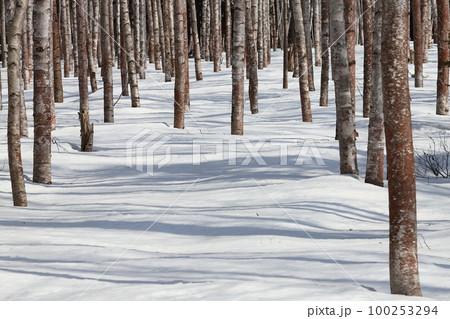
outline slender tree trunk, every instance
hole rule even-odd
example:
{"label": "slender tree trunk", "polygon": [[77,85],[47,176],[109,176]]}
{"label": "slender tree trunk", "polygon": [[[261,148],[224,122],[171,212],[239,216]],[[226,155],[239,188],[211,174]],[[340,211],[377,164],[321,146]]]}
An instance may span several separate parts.
{"label": "slender tree trunk", "polygon": [[27,18],[25,21],[24,29],[22,35],[22,76],[23,80],[24,90],[28,90],[31,89],[30,68],[31,68],[32,60],[32,54],[29,50],[27,28]]}
{"label": "slender tree trunk", "polygon": [[363,17],[364,23],[363,27],[364,35],[364,78],[363,101],[363,117],[367,118],[369,115],[371,107],[371,99],[372,77],[373,41],[373,19],[372,6],[373,0],[363,0],[363,4],[362,8],[364,13]]}
{"label": "slender tree trunk", "polygon": [[312,41],[311,34],[312,26],[311,28],[310,0],[301,0],[302,6],[303,19],[304,27],[306,50],[308,65],[307,76],[308,74],[309,91],[315,91],[314,76],[314,71],[313,67],[314,65],[313,61],[312,48]]}
{"label": "slender tree trunk", "polygon": [[345,32],[344,5],[344,0],[334,0],[330,2],[330,42],[334,44],[331,48],[331,52],[333,67],[333,77],[335,85],[335,90],[337,114],[337,134],[339,141],[340,165],[340,174],[358,174],[355,137],[355,125],[352,108],[351,87],[346,38],[342,36]]}
{"label": "slender tree trunk", "polygon": [[164,32],[165,36],[164,38],[165,50],[164,55],[165,53],[165,80],[166,82],[170,82],[172,78],[171,79],[172,69],[172,57],[170,41],[170,2],[167,0],[164,3],[163,13],[164,19]]}
{"label": "slender tree trunk", "polygon": [[344,5],[345,27],[347,47],[348,64],[349,68],[350,75],[351,93],[353,116],[355,116],[356,82],[356,59],[355,55],[356,37],[356,30],[358,26],[356,23],[356,8],[357,10],[356,0],[344,0]]}
{"label": "slender tree trunk", "polygon": [[449,30],[448,28],[449,24],[448,20],[449,16],[449,2],[446,0],[437,0],[437,6],[439,7],[438,14],[438,69],[437,92],[436,115],[448,115],[449,113],[448,97],[449,75],[449,70],[448,63],[450,59],[448,42],[449,38],[448,34]]}
{"label": "slender tree trunk", "polygon": [[377,1],[374,8],[375,14],[374,13],[375,18],[373,28],[373,53],[372,68],[371,107],[369,123],[367,158],[366,173],[365,182],[368,183],[379,186],[383,186],[384,154],[384,125],[382,84],[381,61],[382,14],[382,1]]}
{"label": "slender tree trunk", "polygon": [[[72,33],[72,39],[73,47],[72,54],[73,52],[73,57],[74,77],[78,77],[79,72],[78,55],[79,50],[76,47],[78,43],[78,34],[79,34],[77,25],[76,18],[73,18],[74,19],[70,19],[72,28],[71,27]],[[77,15],[77,5],[75,1],[71,1],[71,15],[72,17],[76,17]]]}
{"label": "slender tree trunk", "polygon": [[79,66],[79,73],[78,77],[80,101],[80,106],[79,117],[81,129],[81,151],[89,152],[93,150],[93,124],[90,124],[89,119],[89,107],[88,84],[88,63],[87,40],[87,16],[86,11],[87,9],[86,0],[78,0],[76,20],[78,34],[77,39]]}
{"label": "slender tree trunk", "polygon": [[[232,40],[231,31],[232,30],[231,25],[232,21],[231,16],[231,1],[229,0],[225,0],[225,38],[226,58],[226,66],[228,69],[231,65],[231,38]],[[190,1],[195,2],[194,0],[190,0]]]}
{"label": "slender tree trunk", "polygon": [[212,11],[213,19],[212,18],[213,37],[214,41],[213,42],[214,47],[213,50],[214,54],[213,56],[214,68],[214,72],[219,72],[221,69],[222,45],[221,47],[221,35],[220,24],[221,26],[220,6],[221,0],[212,0],[213,7],[211,7]]}
{"label": "slender tree trunk", "polygon": [[421,0],[412,0],[412,7],[413,25],[414,47],[414,54],[415,76],[415,87],[423,87],[423,43],[421,13]]}
{"label": "slender tree trunk", "polygon": [[196,80],[198,81],[203,79],[202,73],[201,62],[201,54],[199,38],[198,32],[197,21],[197,15],[196,11],[195,0],[189,0],[191,11],[190,9],[191,17],[191,22],[192,34],[194,50],[195,64]]}
{"label": "slender tree trunk", "polygon": [[432,47],[432,43],[431,39],[432,35],[431,14],[430,0],[421,0],[422,21],[423,37],[423,63],[428,63],[428,49]]}
{"label": "slender tree trunk", "polygon": [[[1,46],[2,50],[1,55],[2,67],[5,68],[7,64],[7,36],[6,32],[5,13],[5,1],[1,1],[0,6],[0,28],[1,37],[0,42],[1,40]],[[0,110],[1,108],[1,93],[0,95]],[[1,80],[0,82],[0,90],[1,88]]]}
{"label": "slender tree trunk", "polygon": [[57,5],[56,0],[52,0],[53,2],[53,65],[54,87],[54,95],[56,103],[62,103],[64,99],[63,96],[63,84],[62,80],[61,59],[61,52],[59,26],[59,18]]}
{"label": "slender tree trunk", "polygon": [[321,26],[321,0],[314,0],[312,1],[313,11],[314,38],[315,58],[315,65],[317,66],[321,66],[322,55],[321,38],[322,33]]}
{"label": "slender tree trunk", "polygon": [[263,31],[264,33],[263,24],[263,1],[265,0],[258,0],[258,12],[257,19],[258,23],[257,34],[257,41],[258,61],[258,69],[263,69],[264,67],[264,60],[263,55],[264,57],[263,42]]}
{"label": "slender tree trunk", "polygon": [[308,77],[308,73],[309,67],[308,62],[307,49],[305,37],[305,32],[303,20],[302,8],[300,0],[291,0],[291,8],[293,16],[297,50],[299,58],[300,75],[299,80],[300,90],[300,94],[302,113],[302,118],[303,122],[312,122],[311,106],[308,86],[309,84]]}
{"label": "slender tree trunk", "polygon": [[51,72],[51,58],[50,27],[54,20],[52,19],[51,0],[34,0],[34,15],[33,19],[34,25],[34,90],[34,138],[33,161],[33,182],[47,184],[51,184],[51,126],[52,122],[51,113],[51,103],[50,99],[52,87],[51,78],[53,75]]}
{"label": "slender tree trunk", "polygon": [[329,45],[329,0],[321,0],[321,13],[322,23],[321,27],[322,33],[321,41],[322,47],[322,62],[321,79],[320,102],[320,106],[328,106],[329,77],[330,62]]}
{"label": "slender tree trunk", "polygon": [[160,27],[158,12],[157,0],[152,0],[153,25],[154,35],[154,49],[155,57],[154,55],[155,63],[155,70],[161,70],[161,62],[160,57],[161,53],[160,48]]}
{"label": "slender tree trunk", "polygon": [[283,89],[288,89],[288,79],[289,73],[288,75],[289,67],[289,49],[288,51],[289,45],[289,18],[288,9],[289,0],[283,0],[283,20],[284,24],[283,25],[284,29],[283,38]]}
{"label": "slender tree trunk", "polygon": [[140,28],[140,42],[139,46],[140,54],[139,53],[140,60],[139,64],[140,64],[140,76],[141,80],[146,78],[146,74],[145,72],[147,67],[146,63],[147,53],[147,49],[148,45],[146,28],[147,24],[146,17],[146,0],[140,0],[140,21],[141,19]]}
{"label": "slender tree trunk", "polygon": [[12,22],[9,26],[8,31],[8,98],[8,127],[7,131],[8,137],[8,155],[10,175],[13,199],[14,206],[27,206],[27,201],[22,162],[21,154],[20,133],[20,83],[21,79],[20,72],[20,55],[21,35],[23,28],[27,6],[27,0],[16,0],[16,8]]}
{"label": "slender tree trunk", "polygon": [[[162,9],[161,1],[156,1],[159,25],[160,47],[160,54],[162,62],[162,69],[165,74],[165,80],[168,81],[168,75],[170,75],[170,68],[166,65],[171,62],[169,61],[171,60],[167,60],[168,55],[165,53],[167,52],[166,47],[166,41],[165,43],[166,38],[164,22],[164,19]],[[169,52],[170,54],[170,49]]]}
{"label": "slender tree trunk", "polygon": [[94,40],[93,29],[91,24],[91,20],[94,16],[93,5],[96,0],[88,1],[88,9],[89,15],[87,18],[87,33],[86,37],[87,41],[88,63],[89,75],[91,87],[92,92],[96,92],[98,89],[96,77],[96,73],[97,65],[94,58],[95,53],[96,49],[94,47]]}
{"label": "slender tree trunk", "polygon": [[61,14],[61,29],[63,40],[63,48],[62,52],[64,61],[64,77],[70,77],[70,48],[71,44],[70,23],[70,16],[68,13],[68,9],[67,4],[68,0],[60,0]]}
{"label": "slender tree trunk", "polygon": [[113,58],[111,50],[112,48],[110,37],[105,30],[110,30],[110,19],[109,0],[100,0],[100,9],[103,14],[100,15],[101,19],[101,24],[102,30],[101,34],[102,58],[102,75],[104,87],[104,123],[114,123],[113,93],[113,79],[112,74],[113,62]]}
{"label": "slender tree trunk", "polygon": [[146,8],[147,22],[148,44],[149,46],[148,51],[149,63],[155,63],[155,40],[154,25],[153,16],[152,1],[150,0],[146,0],[147,10]]}
{"label": "slender tree trunk", "polygon": [[244,58],[245,34],[245,0],[234,0],[233,10],[234,8],[233,25],[233,39],[232,62],[232,105],[231,128],[231,134],[236,135],[243,135],[244,131],[244,105],[245,101],[244,88],[244,69],[245,65]]}
{"label": "slender tree trunk", "polygon": [[249,91],[250,109],[253,114],[258,114],[258,72],[257,55],[256,42],[255,31],[253,28],[254,25],[252,19],[252,2],[256,2],[258,0],[251,0],[245,2],[246,6],[246,19],[245,23],[246,29],[246,38],[248,61],[247,67],[249,79]]}
{"label": "slender tree trunk", "polygon": [[132,107],[140,107],[140,99],[138,86],[138,82],[136,72],[136,65],[133,40],[130,23],[128,5],[127,0],[120,0],[121,16],[121,24],[123,24],[124,30],[125,46],[127,56],[128,68],[128,73],[130,84],[130,91],[131,95]]}
{"label": "slender tree trunk", "polygon": [[[121,75],[121,79],[122,95],[125,96],[129,96],[129,89],[128,82],[129,84],[128,75],[127,52],[125,48],[126,47],[124,34],[125,34],[124,30],[124,26],[121,22],[119,25],[120,30],[119,35],[120,33],[120,41],[119,58],[119,62]],[[122,13],[120,13],[121,17]],[[156,66],[156,62],[155,60],[155,64]]]}
{"label": "slender tree trunk", "polygon": [[175,67],[174,103],[174,128],[184,129],[185,96],[186,66],[185,45],[184,43],[185,39],[184,32],[186,31],[184,28],[184,20],[186,9],[186,1],[182,0],[174,0],[174,25],[175,29],[174,32],[175,40],[175,58],[176,62]]}
{"label": "slender tree trunk", "polygon": [[420,296],[421,292],[419,279],[417,245],[416,196],[414,165],[414,153],[411,123],[407,52],[409,47],[407,23],[407,0],[383,0],[382,56],[383,88],[385,119],[385,128],[387,155],[387,164],[389,183],[390,246],[390,272],[391,294],[399,294]]}
{"label": "slender tree trunk", "polygon": [[202,57],[206,60],[204,61],[209,61],[211,60],[210,53],[210,34],[211,28],[210,24],[211,20],[210,11],[210,1],[208,0],[203,0],[202,5],[202,40],[203,45],[202,50]]}

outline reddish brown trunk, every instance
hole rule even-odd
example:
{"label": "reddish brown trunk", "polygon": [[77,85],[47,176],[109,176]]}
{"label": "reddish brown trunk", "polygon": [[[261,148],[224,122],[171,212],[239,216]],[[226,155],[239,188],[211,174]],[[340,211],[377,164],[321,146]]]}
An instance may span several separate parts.
{"label": "reddish brown trunk", "polygon": [[322,36],[321,40],[322,50],[322,61],[321,80],[320,101],[319,106],[328,106],[328,98],[329,76],[329,68],[330,64],[329,49],[329,0],[321,0],[322,32]]}
{"label": "reddish brown trunk", "polygon": [[447,64],[450,59],[448,41],[448,33],[449,3],[447,0],[437,0],[437,6],[439,7],[438,14],[438,69],[437,90],[437,94],[436,115],[449,115],[448,97],[449,75],[449,68]]}
{"label": "reddish brown trunk", "polygon": [[373,0],[363,0],[363,11],[364,13],[363,18],[364,22],[363,26],[364,32],[364,77],[363,100],[363,117],[367,118],[369,116],[371,105],[370,106],[371,100],[372,76],[373,42],[373,27],[372,4]]}
{"label": "reddish brown trunk", "polygon": [[419,280],[417,246],[416,195],[415,168],[411,121],[407,55],[409,46],[407,22],[408,10],[406,1],[400,0],[383,0],[383,27],[382,56],[383,88],[385,119],[385,129],[387,156],[387,164],[389,183],[390,248],[390,271],[391,293],[398,294],[420,296],[421,292]]}
{"label": "reddish brown trunk", "polygon": [[174,13],[175,57],[176,62],[175,67],[174,103],[174,128],[184,129],[185,96],[186,97],[185,91],[186,71],[185,63],[187,63],[184,50],[185,49],[184,22],[184,18],[186,10],[186,2],[182,0],[174,0]]}
{"label": "reddish brown trunk", "polygon": [[414,46],[414,54],[415,76],[415,87],[423,87],[423,44],[422,27],[421,4],[421,0],[412,0],[412,8],[413,24]]}

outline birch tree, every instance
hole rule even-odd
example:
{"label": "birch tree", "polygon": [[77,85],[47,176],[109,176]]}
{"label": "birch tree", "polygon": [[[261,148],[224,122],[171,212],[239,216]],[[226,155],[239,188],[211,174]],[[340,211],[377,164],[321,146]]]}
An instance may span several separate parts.
{"label": "birch tree", "polygon": [[252,16],[252,3],[258,0],[252,0],[250,1],[246,1],[246,19],[245,23],[246,29],[246,38],[247,52],[248,60],[247,67],[249,82],[249,91],[250,109],[253,115],[258,113],[258,70],[257,53],[255,32],[254,27]]}
{"label": "birch tree", "polygon": [[233,24],[232,64],[232,104],[231,127],[231,134],[236,135],[243,135],[244,131],[244,104],[245,100],[244,89],[244,69],[245,65],[244,60],[245,30],[245,0],[234,0],[233,9],[234,9]]}
{"label": "birch tree", "polygon": [[362,3],[363,16],[364,46],[364,77],[363,100],[363,117],[369,117],[371,105],[372,71],[373,47],[373,15],[372,8],[373,0],[363,0]]}
{"label": "birch tree", "polygon": [[86,0],[78,0],[78,4],[76,8],[76,20],[78,33],[77,37],[79,73],[78,76],[78,82],[80,101],[79,115],[80,127],[81,145],[80,150],[88,152],[93,150],[93,124],[90,124],[89,117],[88,73],[88,63],[87,40],[87,9]]}
{"label": "birch tree", "polygon": [[321,25],[322,35],[321,37],[322,55],[321,84],[320,97],[320,106],[328,106],[328,98],[329,76],[329,66],[330,58],[329,51],[330,53],[329,44],[329,0],[321,0]]}
{"label": "birch tree", "polygon": [[24,178],[21,154],[20,131],[20,108],[21,104],[20,97],[20,84],[21,78],[20,71],[20,57],[21,35],[24,23],[28,0],[16,0],[16,7],[12,21],[8,29],[8,53],[7,58],[8,70],[8,126],[7,130],[8,140],[8,158],[13,199],[14,206],[27,206],[27,199]]}
{"label": "birch tree", "polygon": [[448,41],[448,28],[449,24],[448,20],[449,16],[449,2],[446,0],[437,0],[437,6],[439,7],[438,14],[438,69],[437,92],[436,115],[449,115],[448,96],[449,74],[448,62],[450,59]]}
{"label": "birch tree", "polygon": [[381,54],[383,78],[384,116],[387,157],[387,172],[389,179],[389,196],[390,242],[389,247],[390,255],[390,285],[392,294],[399,294],[421,296],[419,277],[417,245],[416,188],[414,166],[414,152],[412,135],[408,73],[408,52],[409,48],[408,31],[408,6],[406,0],[383,0],[382,56]]}
{"label": "birch tree", "polygon": [[51,60],[50,25],[52,22],[51,0],[35,0],[33,12],[34,46],[34,96],[33,100],[34,104],[34,137],[33,160],[33,182],[47,184],[51,184],[51,100],[51,91],[53,88],[51,78],[54,74],[51,74]]}
{"label": "birch tree", "polygon": [[186,70],[186,56],[184,51],[185,47],[184,40],[185,42],[184,31],[185,33],[184,24],[184,20],[186,9],[186,1],[182,0],[174,0],[174,23],[175,31],[174,29],[175,41],[175,74],[174,97],[174,128],[184,129],[184,122],[185,100],[186,96],[185,92]]}
{"label": "birch tree", "polygon": [[335,91],[337,115],[337,134],[339,141],[340,165],[340,170],[341,174],[358,174],[356,151],[355,134],[355,125],[353,113],[349,64],[346,37],[342,36],[345,32],[344,7],[344,0],[334,0],[329,2],[330,10],[330,42],[334,44],[331,48],[331,56],[334,84],[335,82]]}
{"label": "birch tree", "polygon": [[102,75],[104,87],[104,123],[114,123],[113,95],[113,81],[112,72],[113,64],[112,47],[110,35],[107,30],[110,30],[110,9],[109,11],[110,1],[108,0],[100,0],[100,9],[103,14],[100,15],[101,19],[101,25],[102,29],[101,34],[102,68]]}
{"label": "birch tree", "polygon": [[384,128],[383,103],[382,82],[381,65],[382,9],[382,1],[377,1],[374,7],[373,44],[372,75],[371,98],[370,104],[371,108],[369,118],[368,147],[367,150],[367,160],[365,182],[379,186],[383,186],[384,156]]}
{"label": "birch tree", "polygon": [[415,87],[423,87],[423,46],[422,25],[421,4],[421,0],[412,0],[412,9],[413,24],[414,50],[414,62],[415,70],[414,74],[415,82]]}
{"label": "birch tree", "polygon": [[300,75],[299,79],[300,89],[300,94],[302,113],[302,118],[303,122],[312,122],[311,106],[309,92],[309,84],[308,77],[309,69],[307,49],[305,37],[305,30],[303,20],[302,8],[300,0],[291,0],[291,8],[293,16],[297,50],[299,58]]}
{"label": "birch tree", "polygon": [[139,93],[138,82],[136,72],[136,63],[134,51],[134,46],[129,14],[128,4],[128,0],[120,0],[121,22],[124,32],[121,36],[125,37],[124,38],[126,52],[121,53],[126,54],[128,67],[128,74],[130,86],[130,91],[132,107],[140,107],[140,97]]}

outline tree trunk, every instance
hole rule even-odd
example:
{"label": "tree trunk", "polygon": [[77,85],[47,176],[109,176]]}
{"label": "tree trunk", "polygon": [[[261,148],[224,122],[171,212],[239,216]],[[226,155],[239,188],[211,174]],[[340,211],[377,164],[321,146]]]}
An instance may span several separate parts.
{"label": "tree trunk", "polygon": [[53,65],[54,87],[54,95],[56,103],[62,103],[64,99],[63,96],[63,87],[61,67],[61,52],[59,26],[59,18],[57,5],[56,0],[52,0],[53,2]]}
{"label": "tree trunk", "polygon": [[[1,1],[0,6],[0,25],[1,31],[0,29],[1,36],[1,40],[0,38],[1,44],[1,49],[2,47],[1,55],[2,67],[4,68],[7,64],[7,36],[6,32],[5,13],[5,1]],[[0,110],[1,108],[1,93],[0,95]],[[0,91],[1,89],[1,80],[0,82]]]}
{"label": "tree trunk", "polygon": [[60,0],[61,14],[61,28],[63,39],[63,50],[62,50],[64,62],[64,77],[70,77],[70,54],[71,40],[70,15],[68,11],[68,7],[67,4],[69,0]]}
{"label": "tree trunk", "polygon": [[234,0],[233,33],[232,64],[232,105],[231,128],[231,134],[236,135],[243,135],[244,131],[244,105],[245,101],[244,88],[244,70],[245,66],[244,57],[245,33],[245,0]]}
{"label": "tree trunk", "polygon": [[210,34],[211,28],[210,24],[211,20],[210,11],[210,1],[208,0],[203,0],[202,3],[202,44],[203,42],[202,51],[202,57],[206,60],[204,61],[209,61],[211,60],[210,53]]}
{"label": "tree trunk", "polygon": [[[79,50],[75,47],[78,43],[78,36],[79,32],[78,31],[78,27],[76,22],[76,18],[72,18],[74,19],[70,19],[72,28],[72,35],[73,39],[72,41],[74,49],[72,50],[73,56],[74,77],[78,77],[79,71],[78,58],[78,54]],[[69,14],[73,17],[77,17],[77,5],[75,1],[71,1],[71,14]]]}
{"label": "tree trunk", "polygon": [[449,71],[448,63],[450,59],[449,54],[448,35],[449,2],[446,0],[437,0],[437,6],[439,7],[438,14],[438,69],[437,90],[437,94],[436,115],[449,115],[448,97]]}
{"label": "tree trunk", "polygon": [[[159,25],[160,46],[160,54],[162,62],[162,69],[165,74],[165,81],[169,81],[168,76],[169,74],[170,76],[170,67],[166,64],[170,63],[170,60],[167,60],[168,55],[165,53],[167,53],[166,46],[166,38],[164,22],[164,18],[162,8],[161,1],[156,1],[156,5],[157,9]],[[170,49],[169,52],[170,54]]]}
{"label": "tree trunk", "polygon": [[288,75],[289,67],[289,49],[288,51],[289,45],[289,18],[288,9],[289,0],[283,0],[283,20],[284,24],[283,25],[284,29],[283,34],[283,89],[288,89],[288,79],[289,73]]}
{"label": "tree trunk", "polygon": [[345,27],[347,47],[348,65],[350,74],[351,94],[351,99],[353,116],[355,116],[355,112],[356,100],[355,102],[356,94],[356,59],[355,55],[356,37],[356,30],[357,26],[356,17],[356,0],[344,0],[344,5]]}
{"label": "tree trunk", "polygon": [[176,62],[175,67],[174,102],[174,128],[184,129],[185,96],[186,66],[185,46],[184,42],[185,40],[184,31],[185,33],[184,24],[184,20],[186,9],[186,1],[182,0],[174,0],[174,23],[175,31],[174,29],[175,45],[175,58]]}
{"label": "tree trunk", "polygon": [[371,107],[371,99],[372,77],[373,41],[373,17],[372,8],[373,0],[363,0],[363,4],[362,8],[364,13],[363,18],[364,22],[363,26],[364,38],[364,77],[363,100],[363,117],[367,118],[369,115]]}
{"label": "tree trunk", "polygon": [[390,272],[391,294],[398,294],[420,296],[421,292],[419,279],[417,247],[416,194],[414,155],[411,121],[407,55],[409,46],[407,23],[407,2],[403,0],[383,0],[382,56],[383,88],[385,119],[385,128],[389,185],[390,244]]}
{"label": "tree trunk", "polygon": [[154,55],[155,63],[155,70],[161,70],[161,62],[160,55],[161,57],[160,42],[160,26],[158,12],[157,0],[152,0],[153,25],[154,35],[154,51],[155,57]]}
{"label": "tree trunk", "polygon": [[221,26],[220,6],[221,0],[212,0],[212,7],[211,5],[212,14],[213,20],[212,18],[213,40],[213,52],[214,72],[219,72],[221,69],[222,45],[221,47],[221,33],[220,24]]}
{"label": "tree trunk", "polygon": [[104,123],[114,123],[113,93],[113,79],[112,74],[113,62],[113,58],[111,50],[112,48],[110,37],[108,33],[104,30],[110,30],[110,19],[109,0],[100,0],[100,9],[103,14],[101,14],[101,24],[102,30],[101,34],[102,68],[102,75],[104,87]]}
{"label": "tree trunk", "polygon": [[340,165],[340,174],[358,174],[355,137],[355,125],[352,108],[351,85],[346,38],[342,36],[345,32],[344,5],[344,0],[335,0],[330,2],[330,42],[334,44],[331,48],[331,52],[333,67],[333,77],[335,85],[335,91],[337,114],[337,134],[339,141]]}
{"label": "tree trunk", "polygon": [[303,20],[302,8],[300,0],[291,0],[291,8],[293,16],[296,42],[297,50],[299,58],[300,75],[299,80],[300,90],[300,94],[302,113],[302,122],[312,122],[311,106],[308,86],[309,86],[308,76],[308,72],[309,68],[308,61],[307,48],[305,38],[305,32]]}
{"label": "tree trunk", "polygon": [[[124,26],[121,22],[119,25],[120,33],[119,31],[120,37],[119,59],[119,63],[121,75],[121,81],[122,93],[120,93],[124,96],[129,96],[129,88],[128,83],[129,85],[128,75],[127,52],[125,48],[126,47],[125,42],[125,35]],[[123,14],[119,12],[120,16]],[[155,60],[155,64],[156,66],[156,62]]]}
{"label": "tree trunk", "polygon": [[317,66],[321,66],[322,55],[321,38],[322,33],[321,28],[321,0],[314,0],[312,1],[313,11],[314,40],[315,56],[315,65]]}
{"label": "tree trunk", "polygon": [[149,63],[155,63],[155,44],[154,25],[153,16],[152,1],[150,0],[146,0],[146,7],[147,5],[146,12],[147,22],[148,44],[148,51]]}
{"label": "tree trunk", "polygon": [[170,31],[170,1],[166,0],[165,2],[164,0],[163,14],[164,24],[163,22],[164,28],[164,41],[165,53],[164,51],[165,58],[164,56],[165,61],[164,65],[165,69],[165,82],[170,82],[172,79],[172,58],[171,47],[170,40],[171,42],[170,36],[171,32]]}
{"label": "tree trunk", "polygon": [[384,154],[384,128],[383,103],[382,84],[381,61],[382,11],[382,1],[377,1],[375,4],[375,18],[373,28],[373,53],[372,68],[371,107],[369,123],[367,159],[365,183],[368,183],[379,186],[383,186]]}
{"label": "tree trunk", "polygon": [[34,36],[34,93],[34,137],[33,160],[33,182],[47,184],[51,184],[51,126],[52,122],[51,115],[51,102],[50,100],[52,87],[51,78],[54,74],[51,74],[51,62],[50,24],[54,22],[52,18],[51,0],[34,0],[33,22]]}
{"label": "tree trunk", "polygon": [[252,2],[256,2],[258,0],[252,0],[250,1],[246,1],[246,19],[245,23],[246,29],[246,38],[248,61],[247,67],[249,80],[249,91],[250,109],[253,115],[258,113],[258,68],[257,57],[256,40],[254,26],[252,18]]}
{"label": "tree trunk", "polygon": [[88,83],[88,63],[87,40],[87,16],[86,11],[87,9],[86,0],[78,0],[78,3],[76,13],[76,21],[78,34],[77,39],[79,66],[79,71],[78,80],[79,86],[80,106],[79,117],[81,129],[81,151],[89,152],[93,150],[93,124],[89,124],[89,106]]}
{"label": "tree trunk", "polygon": [[128,68],[128,74],[130,85],[130,91],[131,95],[132,107],[140,107],[140,99],[138,86],[138,82],[136,72],[136,65],[133,40],[130,23],[128,4],[127,0],[120,0],[121,16],[121,24],[123,24],[124,35],[125,41],[125,47],[127,56]]}
{"label": "tree trunk", "polygon": [[428,63],[428,49],[433,47],[432,46],[432,40],[431,42],[432,35],[431,12],[430,0],[422,0],[421,2],[422,16],[423,38],[423,63]]}
{"label": "tree trunk", "polygon": [[310,0],[301,0],[302,5],[302,9],[304,28],[306,50],[308,65],[307,73],[309,85],[309,91],[315,91],[314,76],[314,71],[313,67],[314,65],[313,61],[312,48],[311,27]]}
{"label": "tree trunk", "polygon": [[321,43],[322,47],[322,59],[321,80],[320,101],[319,106],[328,106],[329,77],[330,62],[329,51],[330,51],[329,46],[329,0],[321,0],[321,13],[322,23],[321,27],[322,31]]}
{"label": "tree trunk", "polygon": [[[231,50],[232,52],[231,43],[231,38],[232,40],[231,32],[232,28],[231,25],[232,21],[231,16],[232,12],[231,11],[231,0],[225,0],[225,37],[226,59],[226,66],[228,69],[231,65]],[[195,2],[194,0],[190,0],[191,2]],[[251,0],[248,1],[251,2]]]}
{"label": "tree trunk", "polygon": [[195,66],[196,80],[198,81],[203,79],[202,73],[201,62],[201,54],[199,38],[197,23],[197,16],[196,9],[195,0],[189,0],[191,17],[191,24],[193,43],[194,48]]}
{"label": "tree trunk", "polygon": [[423,87],[423,42],[421,14],[421,0],[412,0],[412,7],[413,25],[414,47],[414,51],[415,79],[415,87]]}
{"label": "tree trunk", "polygon": [[21,154],[20,133],[20,83],[21,79],[20,72],[20,57],[21,35],[23,28],[28,0],[17,0],[15,13],[11,23],[8,28],[8,95],[8,127],[7,131],[8,137],[8,155],[10,175],[13,199],[14,206],[27,206],[27,201],[22,162]]}

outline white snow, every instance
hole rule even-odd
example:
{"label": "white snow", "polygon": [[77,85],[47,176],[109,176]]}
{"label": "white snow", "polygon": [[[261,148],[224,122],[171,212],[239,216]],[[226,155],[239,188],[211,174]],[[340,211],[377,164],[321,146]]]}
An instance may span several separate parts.
{"label": "white snow", "polygon": [[[333,85],[330,81],[330,107],[319,107],[320,68],[315,67],[316,92],[311,92],[313,123],[301,123],[298,80],[290,77],[290,89],[282,90],[282,51],[274,52],[270,68],[259,72],[259,114],[252,116],[246,104],[244,137],[230,136],[231,70],[223,67],[220,73],[212,73],[212,63],[203,63],[204,81],[195,82],[194,66],[191,62],[191,113],[186,114],[186,130],[173,129],[173,83],[164,83],[164,75],[150,66],[145,80],[140,80],[141,109],[132,109],[129,97],[122,97],[115,107],[115,124],[103,124],[102,89],[90,95],[90,116],[94,126],[94,153],[78,152],[79,135],[77,82],[75,78],[64,79],[65,103],[56,105],[57,128],[52,148],[53,184],[48,186],[26,182],[29,208],[17,208],[12,206],[6,147],[6,71],[2,68],[4,110],[0,112],[0,266],[1,300],[418,300],[413,298],[390,295],[388,260],[388,189],[364,184],[368,120],[362,117],[362,47],[358,47],[357,131],[359,176],[339,176],[338,142],[334,140],[335,114]],[[445,300],[450,297],[450,250],[449,181],[441,179],[418,179],[417,184],[420,277],[424,299]],[[436,47],[430,51],[430,63],[425,65],[424,88],[414,88],[414,79],[410,78],[414,142],[417,149],[428,148],[428,134],[437,134],[450,128],[450,117],[435,116]],[[30,136],[22,140],[24,171],[29,180],[32,175],[32,91],[26,91]],[[141,170],[127,166],[127,141],[144,130],[145,135],[130,159]],[[120,93],[120,74],[115,70],[115,97]],[[160,147],[152,149],[159,140]]]}

